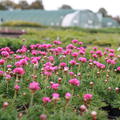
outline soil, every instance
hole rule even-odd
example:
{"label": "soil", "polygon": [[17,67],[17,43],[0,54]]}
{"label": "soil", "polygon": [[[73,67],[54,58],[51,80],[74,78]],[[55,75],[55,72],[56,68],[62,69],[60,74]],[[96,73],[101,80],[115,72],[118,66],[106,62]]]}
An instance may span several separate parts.
{"label": "soil", "polygon": [[119,116],[120,118],[120,109],[118,108],[113,108],[109,105],[105,107],[102,107],[102,111],[103,110],[108,112],[108,119],[111,120],[116,120]]}

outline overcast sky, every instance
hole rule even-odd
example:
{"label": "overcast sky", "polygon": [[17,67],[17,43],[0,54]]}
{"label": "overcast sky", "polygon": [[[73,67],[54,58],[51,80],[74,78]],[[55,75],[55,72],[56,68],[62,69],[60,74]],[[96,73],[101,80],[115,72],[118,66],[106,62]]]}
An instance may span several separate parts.
{"label": "overcast sky", "polygon": [[[89,9],[95,12],[97,12],[99,8],[104,7],[108,12],[108,14],[110,14],[114,16],[119,15],[120,17],[120,0],[43,0],[43,3],[46,10],[56,10],[63,4],[67,4],[71,6],[73,7],[71,8],[78,9]],[[26,0],[30,3],[35,0]],[[12,0],[17,2],[20,0]]]}

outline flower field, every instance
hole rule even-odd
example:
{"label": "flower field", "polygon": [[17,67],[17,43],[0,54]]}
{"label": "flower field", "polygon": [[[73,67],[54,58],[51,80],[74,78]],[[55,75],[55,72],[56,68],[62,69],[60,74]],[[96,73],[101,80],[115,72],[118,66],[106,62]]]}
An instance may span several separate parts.
{"label": "flower field", "polygon": [[[48,44],[32,44],[27,47],[23,43],[23,46],[15,51],[13,51],[8,47],[4,47],[0,49],[0,106],[0,120],[107,120],[110,118],[114,118],[119,119],[120,115],[115,115],[111,116],[111,114],[103,109],[105,107],[111,106],[111,109],[115,108],[119,113],[120,103],[120,57],[119,53],[116,49],[95,47],[89,48],[83,47],[84,43],[80,41],[75,39],[65,46],[63,42],[56,40]],[[24,43],[26,41],[21,41]]]}

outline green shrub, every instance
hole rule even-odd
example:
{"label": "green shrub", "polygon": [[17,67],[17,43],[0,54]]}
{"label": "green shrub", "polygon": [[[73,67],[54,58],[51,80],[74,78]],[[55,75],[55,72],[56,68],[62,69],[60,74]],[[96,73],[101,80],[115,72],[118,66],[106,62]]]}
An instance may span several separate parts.
{"label": "green shrub", "polygon": [[6,26],[15,27],[42,27],[42,25],[38,23],[33,22],[19,21],[8,21],[10,22],[6,22],[2,24],[2,26]]}

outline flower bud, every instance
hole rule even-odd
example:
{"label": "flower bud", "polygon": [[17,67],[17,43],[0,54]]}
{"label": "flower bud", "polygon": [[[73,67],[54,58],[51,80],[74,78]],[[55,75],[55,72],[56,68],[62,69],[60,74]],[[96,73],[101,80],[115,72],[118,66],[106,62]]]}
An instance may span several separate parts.
{"label": "flower bud", "polygon": [[8,107],[9,103],[8,102],[4,102],[3,104],[3,108],[4,108]]}
{"label": "flower bud", "polygon": [[91,82],[89,83],[92,88],[94,86],[94,82]]}
{"label": "flower bud", "polygon": [[106,77],[109,78],[109,75],[107,73]]}
{"label": "flower bud", "polygon": [[82,116],[84,112],[88,111],[87,110],[87,107],[85,105],[81,105],[80,108],[80,115]]}
{"label": "flower bud", "polygon": [[58,78],[58,82],[61,83],[62,79],[63,78]]}
{"label": "flower bud", "polygon": [[43,114],[40,115],[40,120],[47,120],[47,115]]}
{"label": "flower bud", "polygon": [[81,112],[85,112],[87,109],[88,108],[84,105],[82,105],[81,104],[80,109]]}
{"label": "flower bud", "polygon": [[18,118],[22,118],[23,114],[23,113],[20,112],[18,115]]}
{"label": "flower bud", "polygon": [[97,120],[97,112],[96,111],[93,111],[91,112],[92,120]]}
{"label": "flower bud", "polygon": [[108,87],[108,90],[111,91],[113,89],[110,87]]}
{"label": "flower bud", "polygon": [[115,89],[116,93],[119,93],[119,89],[120,90],[117,86]]}
{"label": "flower bud", "polygon": [[108,81],[108,79],[104,80],[105,83],[109,82]]}

